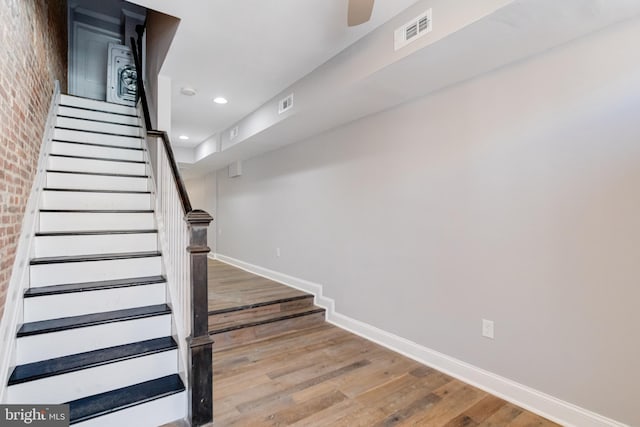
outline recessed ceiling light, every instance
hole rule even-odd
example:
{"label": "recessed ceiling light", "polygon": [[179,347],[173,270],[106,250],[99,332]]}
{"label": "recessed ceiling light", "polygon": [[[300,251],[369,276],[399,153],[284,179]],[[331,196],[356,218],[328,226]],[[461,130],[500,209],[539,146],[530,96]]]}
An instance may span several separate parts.
{"label": "recessed ceiling light", "polygon": [[189,138],[188,136],[184,135],[180,135],[179,138],[181,140],[188,140]]}
{"label": "recessed ceiling light", "polygon": [[215,103],[220,104],[226,104],[228,102],[226,98],[222,97],[216,97],[214,100]]}
{"label": "recessed ceiling light", "polygon": [[189,96],[193,96],[197,93],[196,90],[190,87],[184,87],[182,88],[181,89],[181,93],[184,95]]}

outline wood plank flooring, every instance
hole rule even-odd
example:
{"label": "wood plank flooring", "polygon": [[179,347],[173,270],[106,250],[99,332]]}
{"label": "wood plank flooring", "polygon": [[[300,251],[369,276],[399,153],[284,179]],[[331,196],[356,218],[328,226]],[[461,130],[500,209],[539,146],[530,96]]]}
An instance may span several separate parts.
{"label": "wood plank flooring", "polygon": [[214,352],[262,339],[285,332],[306,328],[323,323],[325,318],[324,308],[314,306],[314,299],[312,295],[252,274],[217,261],[209,260],[209,308],[208,325],[210,334],[215,341]]}
{"label": "wood plank flooring", "polygon": [[308,294],[234,267],[219,261],[209,260],[208,264],[209,310],[214,311],[236,308],[242,306],[253,306],[281,299],[287,299],[295,297],[302,297]]}
{"label": "wood plank flooring", "polygon": [[[214,426],[377,427],[403,426],[454,427],[550,427],[556,424],[496,397],[327,323],[323,322],[261,339],[257,341],[218,351],[214,354]],[[263,303],[304,293],[216,261],[209,261],[210,311]],[[265,311],[261,309],[254,313],[259,315]]]}
{"label": "wood plank flooring", "polygon": [[429,426],[463,427],[468,426],[548,427],[556,424],[437,371],[329,324],[325,324],[308,329],[286,333],[265,340],[216,353],[214,357],[214,426],[342,426],[346,427]]}

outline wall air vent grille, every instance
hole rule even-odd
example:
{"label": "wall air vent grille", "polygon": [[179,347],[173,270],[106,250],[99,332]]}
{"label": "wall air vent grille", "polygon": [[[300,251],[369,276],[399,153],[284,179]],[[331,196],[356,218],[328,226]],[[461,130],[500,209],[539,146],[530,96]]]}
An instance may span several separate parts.
{"label": "wall air vent grille", "polygon": [[229,139],[232,140],[236,138],[238,136],[239,130],[238,126],[236,126],[232,128],[229,133]]}
{"label": "wall air vent grille", "polygon": [[418,25],[419,30],[417,30],[421,33],[427,31],[429,26],[430,20],[426,16],[419,20]]}
{"label": "wall air vent grille", "polygon": [[399,50],[408,44],[418,39],[432,30],[432,9],[430,9],[395,30],[394,35],[394,46],[395,50]]}
{"label": "wall air vent grille", "polygon": [[414,24],[406,28],[405,35],[405,39],[408,40],[418,35],[418,25],[416,24]]}
{"label": "wall air vent grille", "polygon": [[280,100],[279,103],[278,113],[281,114],[288,110],[292,108],[293,104],[293,94],[291,94],[286,97]]}

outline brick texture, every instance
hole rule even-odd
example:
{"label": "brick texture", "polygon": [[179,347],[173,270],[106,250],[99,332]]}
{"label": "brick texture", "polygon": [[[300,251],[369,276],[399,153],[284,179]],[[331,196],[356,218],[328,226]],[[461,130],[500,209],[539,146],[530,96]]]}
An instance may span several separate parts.
{"label": "brick texture", "polygon": [[0,0],[0,315],[3,310],[25,209],[35,174],[44,126],[55,80],[60,80],[62,92],[66,91],[67,71],[67,23],[66,0]]}

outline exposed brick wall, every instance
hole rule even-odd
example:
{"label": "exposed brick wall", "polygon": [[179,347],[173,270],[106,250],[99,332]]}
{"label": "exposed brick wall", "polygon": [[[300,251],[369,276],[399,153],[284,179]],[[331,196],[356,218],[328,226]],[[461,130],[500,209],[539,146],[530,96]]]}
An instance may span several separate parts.
{"label": "exposed brick wall", "polygon": [[0,314],[2,314],[24,212],[35,174],[42,136],[55,79],[60,80],[62,91],[66,91],[67,71],[67,21],[66,0],[0,0]]}

